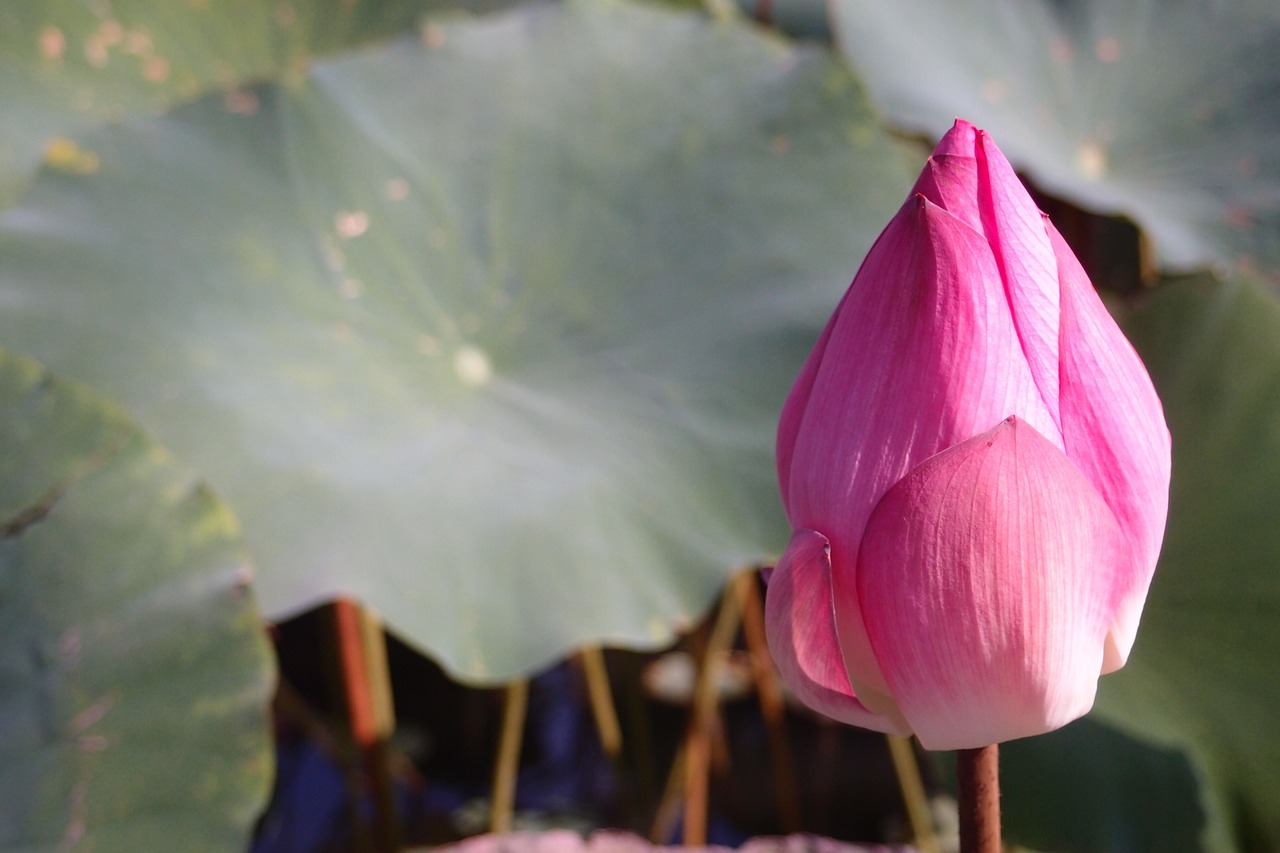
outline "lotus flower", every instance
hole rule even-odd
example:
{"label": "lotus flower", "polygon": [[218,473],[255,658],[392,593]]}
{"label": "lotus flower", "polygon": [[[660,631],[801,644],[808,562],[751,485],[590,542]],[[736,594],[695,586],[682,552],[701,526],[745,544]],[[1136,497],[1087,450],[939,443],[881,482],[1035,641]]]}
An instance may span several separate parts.
{"label": "lotus flower", "polygon": [[1122,667],[1130,652],[1163,537],[1170,475],[1170,440],[1159,400],[1138,356],[1112,320],[1067,244],[1036,206],[988,134],[959,120],[932,154],[908,199],[878,239],[807,360],[783,408],[777,438],[777,464],[784,506],[795,533],[770,578],[766,608],[770,646],[785,682],[804,703],[832,718],[879,731],[916,734],[927,749],[966,749],[1046,732],[1084,715],[1092,706],[1099,676]]}

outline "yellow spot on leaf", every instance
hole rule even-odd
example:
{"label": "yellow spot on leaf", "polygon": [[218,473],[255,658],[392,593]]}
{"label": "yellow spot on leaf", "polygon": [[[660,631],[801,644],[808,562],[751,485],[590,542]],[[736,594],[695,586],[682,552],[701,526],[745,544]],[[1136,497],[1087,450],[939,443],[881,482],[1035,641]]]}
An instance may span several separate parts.
{"label": "yellow spot on leaf", "polygon": [[1108,159],[1107,152],[1103,144],[1097,141],[1089,141],[1080,145],[1077,150],[1076,157],[1077,166],[1082,175],[1091,180],[1097,180],[1105,174],[1108,166]]}
{"label": "yellow spot on leaf", "polygon": [[461,383],[470,387],[476,387],[486,384],[492,377],[492,366],[486,353],[478,347],[466,345],[456,350],[454,358],[454,369]]}
{"label": "yellow spot on leaf", "polygon": [[422,29],[422,40],[425,45],[430,48],[438,48],[444,45],[446,33],[443,27],[438,24],[432,23],[428,23]]}
{"label": "yellow spot on leaf", "polygon": [[369,226],[369,215],[363,211],[344,211],[336,215],[334,219],[335,229],[340,237],[347,239],[355,238],[365,233]]}
{"label": "yellow spot on leaf", "polygon": [[47,167],[53,170],[71,174],[86,175],[96,173],[100,167],[99,155],[90,150],[82,148],[73,140],[63,137],[54,137],[47,141],[44,152],[44,162]]}
{"label": "yellow spot on leaf", "polygon": [[1119,41],[1113,37],[1103,37],[1096,42],[1095,47],[1095,55],[1100,62],[1107,63],[1114,63],[1121,57],[1121,49]]}
{"label": "yellow spot on leaf", "polygon": [[56,26],[48,25],[40,31],[38,43],[41,56],[47,60],[58,60],[64,55],[66,43],[62,30]]}
{"label": "yellow spot on leaf", "polygon": [[165,82],[169,76],[170,70],[170,64],[166,58],[159,56],[151,56],[144,61],[143,68],[143,76],[149,82],[157,84]]}
{"label": "yellow spot on leaf", "polygon": [[410,186],[407,180],[403,178],[395,178],[388,181],[385,186],[385,194],[388,199],[394,201],[401,201],[408,197]]}

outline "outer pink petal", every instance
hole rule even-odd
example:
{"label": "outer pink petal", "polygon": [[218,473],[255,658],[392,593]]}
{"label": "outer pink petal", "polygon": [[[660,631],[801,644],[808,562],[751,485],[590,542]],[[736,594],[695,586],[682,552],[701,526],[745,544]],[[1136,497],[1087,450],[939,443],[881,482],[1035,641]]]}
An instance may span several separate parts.
{"label": "outer pink petal", "polygon": [[771,653],[783,680],[797,697],[809,707],[839,721],[875,730],[903,734],[908,732],[889,719],[871,712],[856,698],[850,687],[835,634],[830,576],[829,543],[821,534],[808,530],[796,531],[769,579],[766,600],[766,630]]}
{"label": "outer pink petal", "polygon": [[874,505],[893,484],[924,459],[981,431],[1013,413],[1055,438],[1057,429],[1025,361],[996,266],[985,238],[927,200],[918,197],[908,201],[873,248],[833,320],[808,387],[802,413],[789,406],[785,422],[798,419],[788,463],[780,463],[788,478],[782,485],[792,527],[820,530],[831,539],[837,627],[855,690],[883,690],[884,682],[868,649],[854,577],[861,533]]}
{"label": "outer pink petal", "polygon": [[1012,417],[991,430],[927,460],[888,492],[871,518],[860,555],[858,585],[871,642],[900,708],[926,749],[970,748],[1049,731],[1083,715],[1092,707],[1113,605],[1113,567],[1125,558],[1122,534],[1102,497],[1063,452],[1020,420]]}
{"label": "outer pink petal", "polygon": [[789,491],[787,485],[790,481],[792,460],[798,436],[820,364],[825,354],[832,329],[840,314],[841,307],[848,296],[847,292],[824,328],[817,342],[807,358],[789,392],[781,413],[776,437],[775,458],[784,509],[790,518]]}
{"label": "outer pink petal", "polygon": [[1010,164],[988,134],[959,119],[939,143],[916,184],[916,190],[985,236],[994,255],[1023,351],[1046,406],[1058,424],[1059,368],[1058,345],[1059,311],[1058,273],[1053,248],[1042,224],[1040,212]]}
{"label": "outer pink petal", "polygon": [[1065,450],[1107,502],[1128,538],[1131,556],[1121,580],[1125,588],[1114,618],[1104,671],[1109,672],[1122,667],[1134,642],[1141,610],[1156,566],[1166,522],[1171,468],[1171,442],[1162,407],[1143,364],[1101,302],[1075,256],[1055,228],[1046,219],[1046,227],[1057,254],[1062,293],[1061,357],[1063,362],[1061,405]]}
{"label": "outer pink petal", "polygon": [[914,197],[904,205],[871,251],[819,344],[822,356],[811,360],[797,385],[808,389],[787,402],[778,444],[790,444],[784,490],[793,527],[821,530],[832,539],[837,567],[843,553],[856,553],[857,537],[878,498],[910,469],[938,451],[975,435],[1014,413],[1057,442],[1057,429],[1024,359],[993,257],[982,236],[924,198]]}
{"label": "outer pink petal", "polygon": [[1053,247],[1041,223],[1042,215],[1010,164],[985,131],[979,131],[977,153],[982,183],[982,214],[984,231],[996,254],[1023,350],[1044,400],[1057,421],[1060,388],[1059,369],[1059,329],[1060,309],[1057,265]]}

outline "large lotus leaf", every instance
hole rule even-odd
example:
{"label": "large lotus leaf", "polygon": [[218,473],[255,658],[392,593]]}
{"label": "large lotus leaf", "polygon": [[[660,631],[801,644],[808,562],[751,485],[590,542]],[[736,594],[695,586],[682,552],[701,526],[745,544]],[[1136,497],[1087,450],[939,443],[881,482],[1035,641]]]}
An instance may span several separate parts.
{"label": "large lotus leaf", "polygon": [[116,0],[90,3],[83,0],[11,0],[0,6],[0,102],[5,116],[0,132],[0,202],[10,201],[44,155],[54,164],[73,171],[92,171],[97,161],[93,151],[80,151],[65,137],[86,127],[138,112],[155,112],[208,91],[227,91],[230,103],[246,109],[250,101],[233,90],[247,82],[298,73],[311,57],[411,28],[425,10],[464,5],[468,0],[204,0]]}
{"label": "large lotus leaf", "polygon": [[30,360],[0,353],[0,849],[8,851],[241,851],[269,787],[271,754],[266,708],[272,681],[270,654],[247,585],[248,567],[231,513],[195,477],[149,440],[120,411],[84,389],[55,379]]}
{"label": "large lotus leaf", "polygon": [[314,65],[305,82],[257,89],[257,112],[234,113],[218,98],[86,137],[103,164],[95,175],[44,174],[23,203],[0,218],[0,338],[116,395],[168,444],[196,463],[237,510],[260,568],[259,596],[272,614],[283,615],[343,592],[376,607],[392,627],[469,680],[495,680],[532,669],[584,640],[658,644],[705,607],[734,566],[773,553],[787,538],[772,471],[774,418],[821,322],[911,182],[840,61],[737,25],[641,6],[584,1],[430,28],[429,37]]}
{"label": "large lotus leaf", "polygon": [[1200,278],[1164,285],[1125,325],[1146,363],[1164,402],[1175,445],[1170,519],[1161,560],[1147,603],[1134,653],[1124,670],[1102,679],[1098,706],[1102,715],[1138,735],[1188,749],[1207,782],[1212,846],[1218,849],[1274,850],[1280,847],[1280,686],[1276,667],[1280,652],[1280,305],[1272,294],[1244,281],[1224,284]]}
{"label": "large lotus leaf", "polygon": [[1001,814],[1006,839],[1034,850],[1074,853],[1196,853],[1201,850],[1205,824],[1201,777],[1181,749],[1155,746],[1116,730],[1093,715],[1049,734],[1000,744]]}
{"label": "large lotus leaf", "polygon": [[1209,3],[1163,0],[833,0],[833,23],[838,40],[894,123],[939,136],[958,114],[990,130],[1007,156],[1044,187],[1089,208],[1129,215],[1148,231],[1164,264],[1181,269],[1215,260],[1235,267],[1258,264],[1274,276],[1280,268],[1280,146],[1275,145],[1280,123],[1280,6],[1269,0]]}

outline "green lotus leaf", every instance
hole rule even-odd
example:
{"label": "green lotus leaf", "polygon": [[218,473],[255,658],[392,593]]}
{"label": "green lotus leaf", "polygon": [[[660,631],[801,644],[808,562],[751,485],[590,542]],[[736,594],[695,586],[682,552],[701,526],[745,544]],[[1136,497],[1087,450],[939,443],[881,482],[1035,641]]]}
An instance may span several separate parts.
{"label": "green lotus leaf", "polygon": [[1096,211],[1128,215],[1151,235],[1163,265],[1184,270],[1213,262],[1232,268],[1261,268],[1274,278],[1280,270],[1280,150],[1273,142],[1280,127],[1280,14],[1269,0],[1210,4],[1132,0],[960,0],[834,0],[832,7],[837,40],[891,120],[905,128],[939,137],[958,114],[989,130],[1011,161],[1046,189]]}
{"label": "green lotus leaf", "polygon": [[1270,292],[1245,279],[1222,283],[1201,277],[1163,285],[1126,323],[1126,329],[1147,364],[1166,408],[1174,444],[1170,523],[1132,658],[1123,671],[1102,679],[1098,705],[1101,715],[1139,736],[1183,748],[1192,756],[1207,784],[1211,848],[1226,850],[1273,850],[1280,844],[1280,688],[1274,669],[1280,657],[1280,539],[1275,517],[1280,498],[1280,302]]}
{"label": "green lotus leaf", "polygon": [[6,118],[0,133],[0,203],[12,202],[43,157],[55,168],[90,173],[99,165],[96,152],[79,146],[73,137],[87,128],[133,114],[157,112],[210,91],[223,93],[231,109],[253,109],[252,95],[239,89],[256,81],[297,77],[313,57],[410,30],[424,12],[452,7],[496,5],[497,0],[310,0],[240,0],[231,3],[206,0],[117,0],[92,4],[80,0],[15,0],[0,7],[0,101]]}
{"label": "green lotus leaf", "polygon": [[1001,811],[1004,833],[1009,841],[1032,849],[1065,853],[1198,853],[1205,849],[1203,842],[1206,825],[1202,778],[1182,748],[1158,746],[1121,732],[1094,715],[1045,735],[1000,744]]}
{"label": "green lotus leaf", "polygon": [[195,463],[236,509],[261,572],[256,589],[267,611],[280,617],[341,593],[369,602],[397,632],[470,681],[495,681],[532,670],[581,643],[662,644],[706,607],[733,568],[776,552],[788,537],[772,471],[774,422],[792,379],[871,241],[899,204],[912,180],[841,61],[740,24],[624,3],[582,1],[427,27],[430,35],[312,64],[304,81],[255,89],[255,111],[230,111],[220,96],[84,137],[102,164],[93,175],[44,172],[22,204],[0,218],[0,339],[116,396],[168,445]]}
{"label": "green lotus leaf", "polygon": [[0,353],[0,733],[0,848],[9,851],[236,851],[245,849],[252,824],[267,795],[272,765],[266,707],[272,684],[271,656],[247,587],[248,567],[231,514],[196,478],[143,435],[118,409],[78,386],[54,378],[29,359]]}

